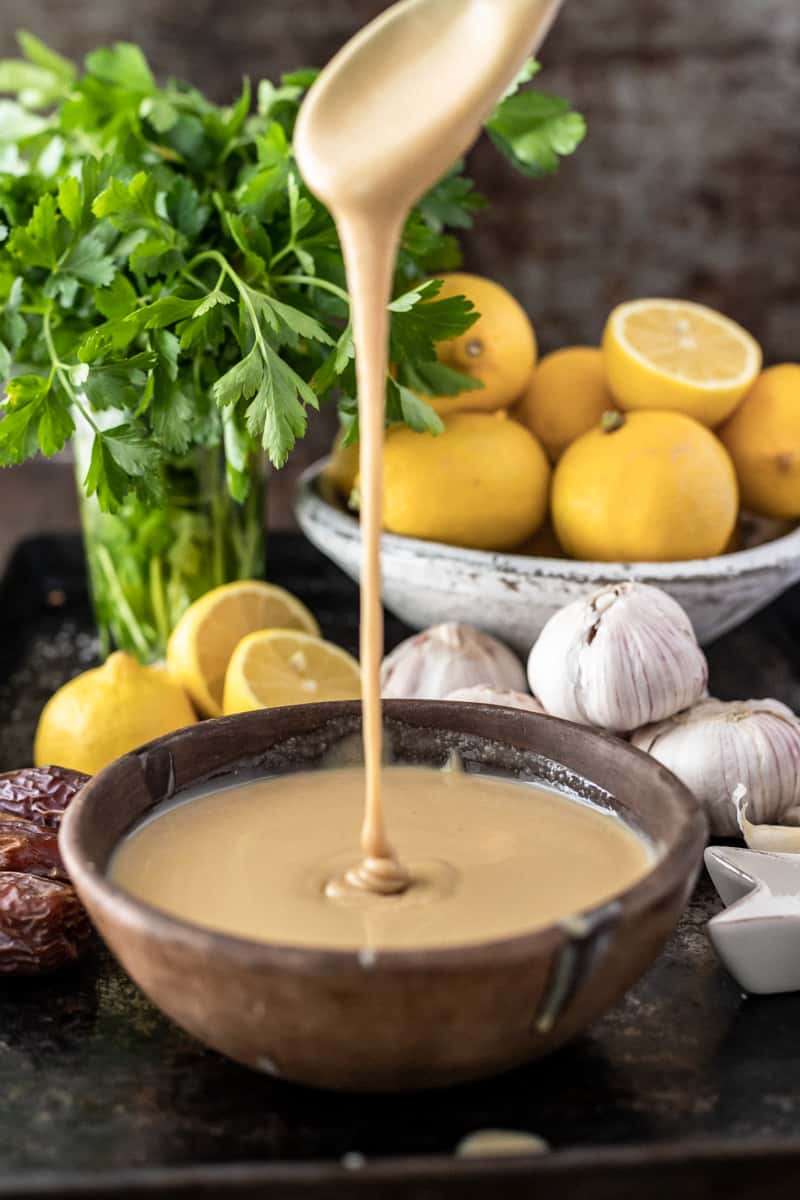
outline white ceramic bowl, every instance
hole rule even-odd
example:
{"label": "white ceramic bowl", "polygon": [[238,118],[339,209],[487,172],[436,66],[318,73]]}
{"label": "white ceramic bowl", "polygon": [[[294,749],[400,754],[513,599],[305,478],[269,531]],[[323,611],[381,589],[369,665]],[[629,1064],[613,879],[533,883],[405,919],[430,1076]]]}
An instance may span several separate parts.
{"label": "white ceramic bowl", "polygon": [[[604,584],[633,579],[661,587],[685,608],[702,643],[707,643],[746,620],[800,578],[800,527],[773,540],[712,559],[666,563],[601,563],[471,550],[388,534],[382,538],[383,596],[386,607],[409,625],[419,629],[445,620],[469,622],[502,639],[525,655],[550,616],[567,603]],[[326,459],[308,468],[299,481],[295,505],[297,519],[308,539],[356,581],[360,576],[361,540],[358,520],[324,495],[319,481]]]}

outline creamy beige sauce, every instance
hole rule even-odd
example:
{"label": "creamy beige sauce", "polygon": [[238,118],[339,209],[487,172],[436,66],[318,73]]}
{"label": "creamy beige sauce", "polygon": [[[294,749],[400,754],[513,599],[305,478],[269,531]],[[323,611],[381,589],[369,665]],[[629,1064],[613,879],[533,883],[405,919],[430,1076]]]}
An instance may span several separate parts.
{"label": "creamy beige sauce", "polygon": [[294,136],[295,157],[307,184],[330,209],[340,234],[351,300],[358,389],[362,551],[361,588],[361,656],[366,792],[361,841],[364,859],[331,885],[333,893],[349,888],[390,894],[403,891],[410,881],[409,869],[399,861],[388,838],[381,798],[382,723],[379,677],[383,648],[380,553],[382,474],[389,299],[399,237],[409,209],[472,143],[496,101],[547,31],[562,0],[407,0],[394,6],[348,43],[321,74],[302,106]]}
{"label": "creamy beige sauce", "polygon": [[337,900],[324,894],[330,878],[341,877],[359,861],[349,833],[356,827],[363,794],[362,768],[344,767],[249,782],[185,800],[159,811],[122,842],[110,866],[113,881],[156,907],[200,925],[260,941],[359,950],[367,967],[373,951],[463,945],[525,933],[593,907],[635,883],[651,868],[649,847],[616,816],[539,786],[421,768],[389,767],[381,773],[383,803],[413,881],[403,893],[388,896],[346,889]]}

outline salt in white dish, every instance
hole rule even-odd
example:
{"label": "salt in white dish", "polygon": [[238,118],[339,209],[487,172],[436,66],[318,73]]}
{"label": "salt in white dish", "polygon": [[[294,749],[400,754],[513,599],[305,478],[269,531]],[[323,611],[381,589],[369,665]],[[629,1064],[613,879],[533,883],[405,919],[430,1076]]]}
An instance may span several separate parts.
{"label": "salt in white dish", "polygon": [[719,957],[744,991],[756,994],[767,994],[800,991],[800,855],[721,847],[708,847],[705,852],[705,865],[726,908],[709,922],[708,932]]}

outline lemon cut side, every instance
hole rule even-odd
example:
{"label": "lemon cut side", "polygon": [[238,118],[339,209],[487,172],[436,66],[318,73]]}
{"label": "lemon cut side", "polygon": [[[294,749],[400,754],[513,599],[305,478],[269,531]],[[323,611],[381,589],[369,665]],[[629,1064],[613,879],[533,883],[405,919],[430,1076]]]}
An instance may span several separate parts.
{"label": "lemon cut side", "polygon": [[763,359],[757,342],[740,325],[707,307],[686,301],[659,299],[646,299],[624,303],[613,310],[607,322],[603,342],[609,386],[622,409],[663,409],[681,412],[713,427],[730,415],[755,382]]}
{"label": "lemon cut side", "polygon": [[302,632],[275,629],[253,633],[243,639],[233,653],[225,680],[223,709],[226,714],[305,703],[357,699],[361,697],[361,678],[358,661],[338,646]]}
{"label": "lemon cut side", "polygon": [[256,631],[282,628],[299,630],[314,636],[319,635],[319,625],[305,605],[285,589],[253,579],[223,585],[205,594],[185,612],[174,629],[167,648],[167,661],[171,673],[184,687],[204,716],[222,715],[224,682],[231,656],[242,639]]}

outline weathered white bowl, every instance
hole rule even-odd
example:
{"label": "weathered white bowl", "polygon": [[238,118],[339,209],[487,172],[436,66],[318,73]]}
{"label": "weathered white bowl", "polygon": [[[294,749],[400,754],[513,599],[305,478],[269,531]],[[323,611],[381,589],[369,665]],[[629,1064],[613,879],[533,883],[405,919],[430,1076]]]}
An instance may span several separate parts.
{"label": "weathered white bowl", "polygon": [[[606,583],[635,579],[662,588],[684,606],[701,643],[707,643],[745,621],[800,578],[800,527],[769,542],[711,559],[666,563],[602,563],[477,551],[388,534],[382,540],[383,596],[386,607],[410,626],[420,629],[444,620],[469,622],[502,639],[525,655],[548,618],[567,603]],[[361,540],[358,520],[322,494],[320,478],[326,459],[308,468],[299,481],[295,504],[297,520],[310,541],[357,582],[360,574]]]}

